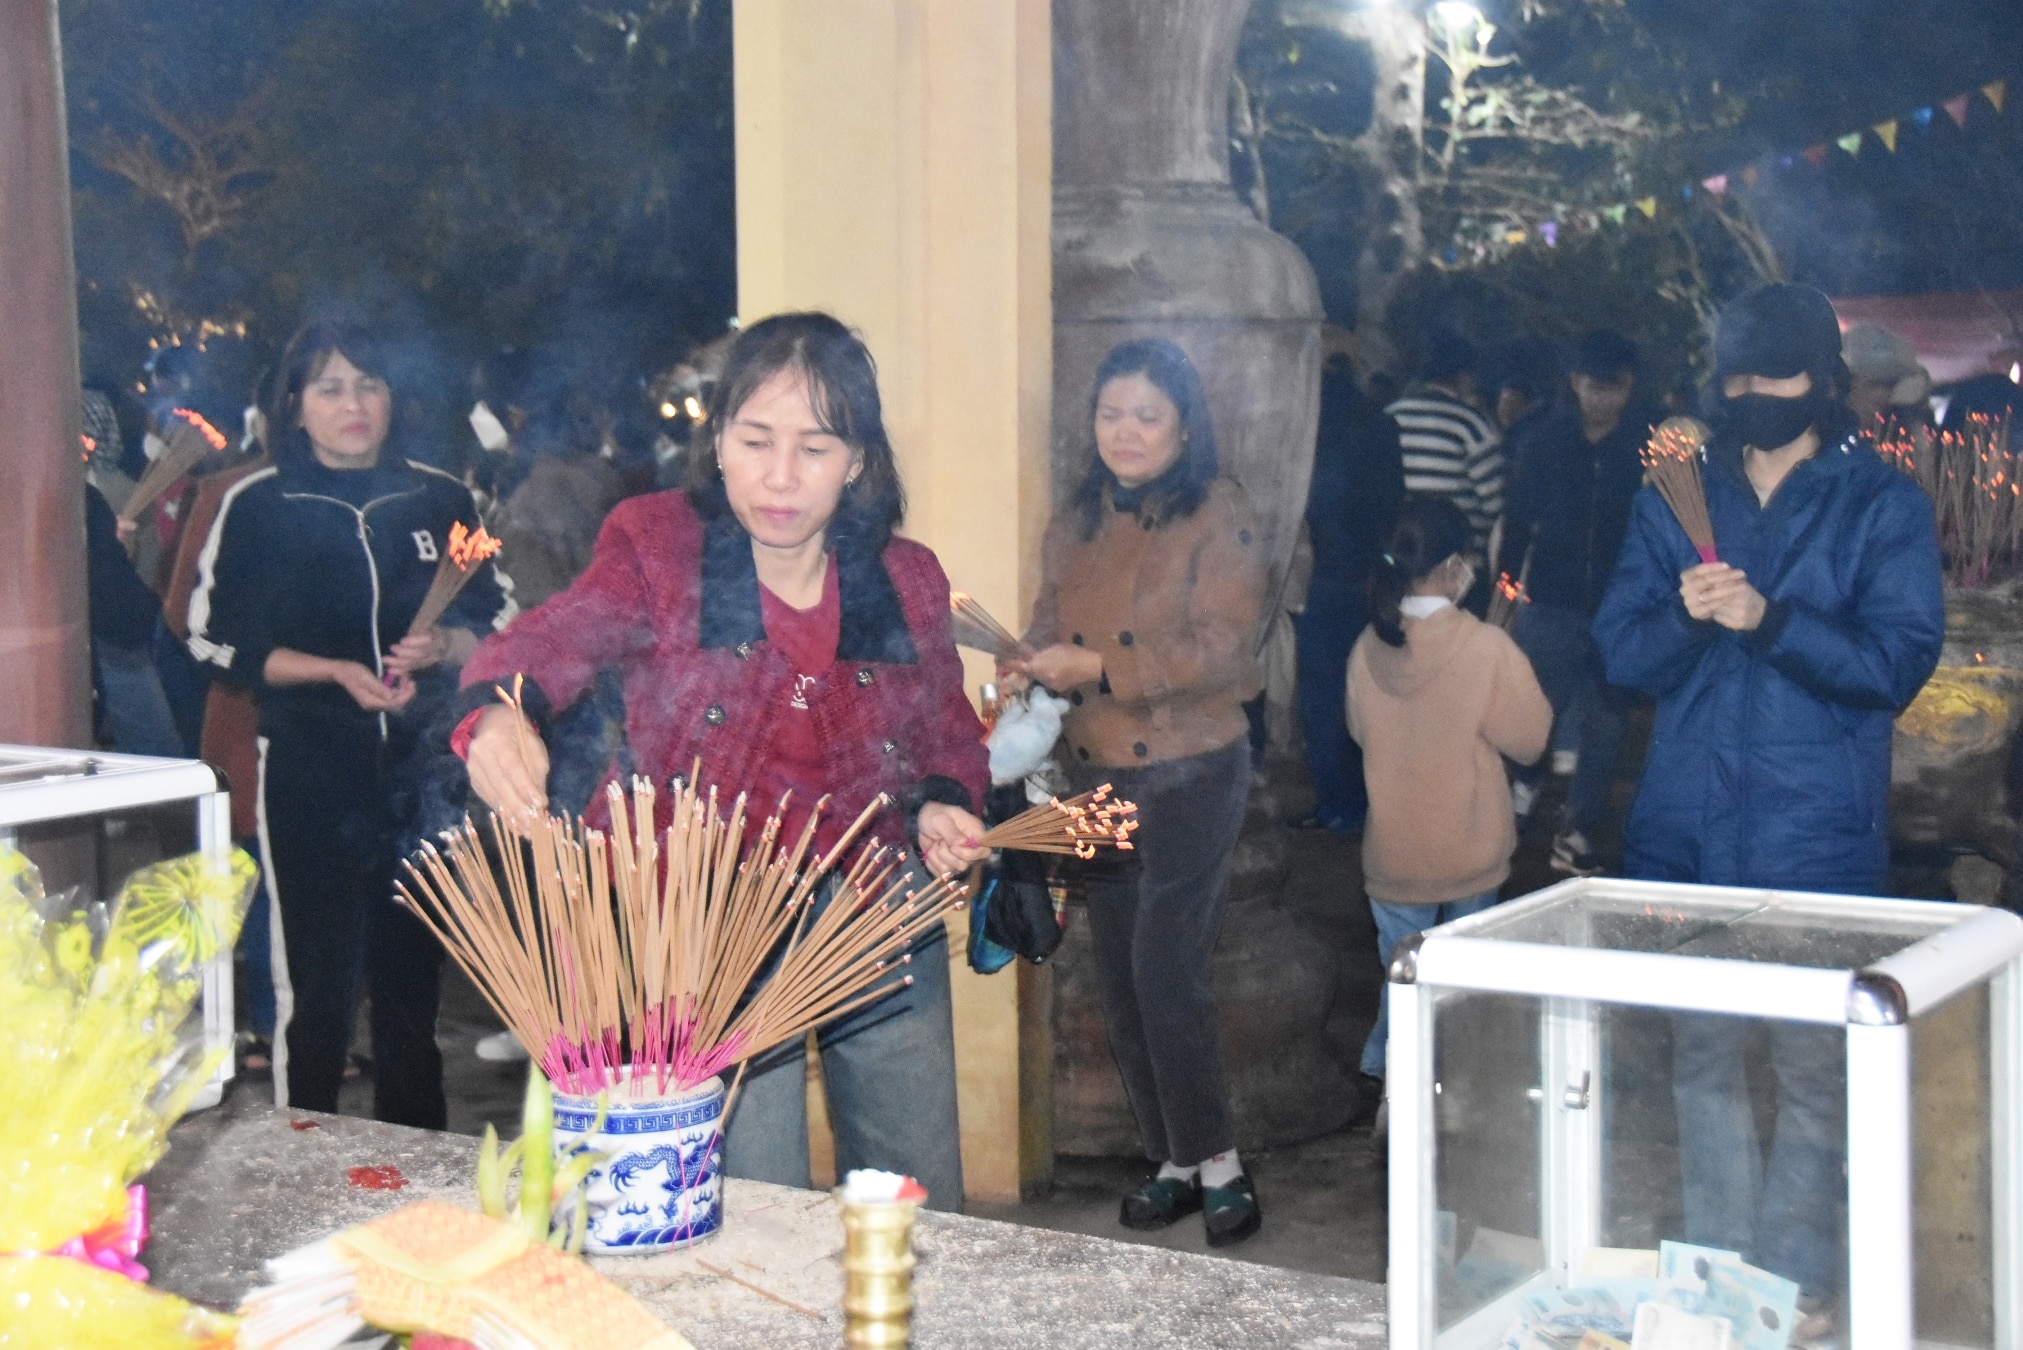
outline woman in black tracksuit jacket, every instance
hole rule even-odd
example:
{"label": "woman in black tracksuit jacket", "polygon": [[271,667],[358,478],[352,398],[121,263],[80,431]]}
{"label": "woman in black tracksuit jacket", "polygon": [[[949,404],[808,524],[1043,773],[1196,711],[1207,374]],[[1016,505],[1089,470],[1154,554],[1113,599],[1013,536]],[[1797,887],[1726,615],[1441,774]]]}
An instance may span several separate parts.
{"label": "woman in black tracksuit jacket", "polygon": [[189,611],[190,649],[218,678],[256,691],[260,704],[260,835],[272,904],[277,1020],[274,1061],[277,1105],[335,1112],[362,974],[370,979],[376,1118],[431,1129],[445,1125],[440,1056],[434,1042],[441,950],[413,917],[396,906],[392,892],[397,855],[413,833],[423,727],[456,689],[455,669],[484,633],[511,617],[511,602],[487,562],[434,630],[406,637],[456,522],[479,524],[473,498],[460,481],[389,451],[393,401],[380,348],[368,333],[351,325],[318,323],[298,331],[284,356],[273,415],[275,464],[236,483],[225,497],[204,547]]}

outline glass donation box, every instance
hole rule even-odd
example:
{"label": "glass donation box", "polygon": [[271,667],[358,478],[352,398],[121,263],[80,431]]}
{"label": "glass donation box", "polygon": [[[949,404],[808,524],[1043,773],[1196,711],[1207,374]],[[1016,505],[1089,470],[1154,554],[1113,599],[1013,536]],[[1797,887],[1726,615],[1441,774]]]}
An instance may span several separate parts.
{"label": "glass donation box", "polygon": [[2023,1348],[2023,1064],[2023,921],[2005,911],[1957,904],[1593,879],[1567,882],[1406,940],[1389,965],[1389,1342],[1393,1350],[1540,1350],[1564,1346],[1681,1350]]}
{"label": "glass donation box", "polygon": [[[226,868],[232,848],[229,795],[215,770],[203,762],[0,744],[0,845],[16,848],[40,869],[44,888],[51,896],[75,886],[80,903],[115,900],[128,876],[145,866],[190,853],[201,853],[220,868]],[[205,1048],[225,1050],[219,1070],[192,1100],[191,1109],[216,1105],[233,1074],[234,1002],[232,948],[227,944],[204,967],[202,997]]]}

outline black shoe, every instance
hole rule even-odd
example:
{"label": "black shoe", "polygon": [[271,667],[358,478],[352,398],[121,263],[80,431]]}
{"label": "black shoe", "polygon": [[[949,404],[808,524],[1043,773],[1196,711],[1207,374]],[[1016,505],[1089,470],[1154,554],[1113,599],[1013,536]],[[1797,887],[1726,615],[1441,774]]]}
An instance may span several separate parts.
{"label": "black shoe", "polygon": [[1208,1245],[1217,1248],[1233,1245],[1255,1234],[1261,1226],[1261,1213],[1252,1183],[1247,1175],[1240,1174],[1227,1186],[1206,1188],[1201,1191]]}
{"label": "black shoe", "polygon": [[1125,1227],[1141,1231],[1157,1230],[1203,1208],[1203,1192],[1197,1178],[1156,1177],[1123,1198],[1119,1221]]}

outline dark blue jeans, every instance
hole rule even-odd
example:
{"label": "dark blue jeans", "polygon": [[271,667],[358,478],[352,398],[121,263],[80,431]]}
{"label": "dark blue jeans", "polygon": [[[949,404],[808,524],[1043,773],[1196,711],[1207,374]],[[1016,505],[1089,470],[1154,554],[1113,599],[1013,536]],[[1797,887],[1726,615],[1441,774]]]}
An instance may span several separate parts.
{"label": "dark blue jeans", "polygon": [[1348,734],[1345,711],[1347,662],[1352,647],[1367,621],[1361,609],[1326,603],[1310,598],[1308,611],[1294,617],[1297,658],[1297,698],[1306,758],[1315,789],[1315,814],[1324,827],[1345,832],[1360,828],[1368,811],[1361,752]]}
{"label": "dark blue jeans", "polygon": [[[1604,818],[1619,758],[1632,695],[1605,683],[1601,655],[1590,633],[1591,616],[1569,607],[1535,602],[1520,608],[1512,636],[1529,660],[1556,717],[1554,743],[1577,750],[1580,759],[1566,798],[1566,824],[1586,832]],[[1537,782],[1543,764],[1518,770],[1519,781]],[[1571,720],[1573,736],[1561,735]]]}
{"label": "dark blue jeans", "polygon": [[1809,1295],[1828,1298],[1841,1288],[1840,1203],[1847,1191],[1843,1173],[1846,1105],[1845,1034],[1839,1027],[1769,1021],[1770,1063],[1776,1079],[1776,1123],[1766,1161],[1745,1075],[1754,1019],[1722,1015],[1680,1014],[1673,1016],[1673,1087],[1678,1125],[1686,1240],[1737,1252],[1756,1265],[1793,1280]]}

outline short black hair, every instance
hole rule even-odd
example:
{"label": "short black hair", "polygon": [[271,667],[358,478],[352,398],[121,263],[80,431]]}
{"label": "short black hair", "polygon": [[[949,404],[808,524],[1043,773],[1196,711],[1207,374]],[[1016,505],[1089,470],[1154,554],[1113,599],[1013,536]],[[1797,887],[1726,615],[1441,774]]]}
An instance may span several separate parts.
{"label": "short black hair", "polygon": [[[341,354],[361,372],[391,384],[389,363],[382,343],[366,326],[353,320],[340,318],[311,321],[298,329],[285,347],[273,388],[272,405],[268,413],[268,440],[276,465],[286,468],[305,467],[316,462],[307,432],[300,426],[303,391],[335,355]],[[397,400],[392,400],[392,419],[379,461],[398,456],[402,428]]]}
{"label": "short black hair", "polygon": [[1443,381],[1474,374],[1478,368],[1478,359],[1473,344],[1464,336],[1451,328],[1439,327],[1428,332],[1423,343],[1422,377],[1428,380]]}
{"label": "short black hair", "polygon": [[1153,528],[1190,515],[1198,508],[1219,472],[1219,459],[1207,397],[1196,369],[1180,346],[1163,338],[1142,338],[1121,343],[1110,350],[1099,367],[1091,389],[1088,418],[1091,434],[1091,464],[1075,494],[1074,504],[1080,513],[1084,540],[1093,538],[1100,528],[1107,499],[1119,484],[1093,443],[1095,412],[1104,388],[1115,379],[1142,374],[1175,404],[1181,441],[1178,458],[1160,477],[1145,486],[1138,510],[1139,519]]}
{"label": "short black hair", "polygon": [[806,379],[811,407],[822,429],[844,441],[862,459],[861,471],[845,488],[832,527],[842,526],[877,556],[904,518],[906,500],[895,457],[883,424],[875,361],[861,339],[839,320],[826,313],[810,311],[772,315],[743,329],[732,344],[722,373],[711,393],[703,424],[710,434],[694,442],[686,458],[686,495],[699,516],[709,521],[731,513],[717,452],[722,430],[765,381],[783,370],[795,370]]}
{"label": "short black hair", "polygon": [[1641,370],[1641,357],[1634,343],[1615,330],[1597,329],[1585,334],[1572,351],[1568,364],[1569,373],[1584,375],[1598,380],[1613,381],[1625,374],[1636,375]]}

